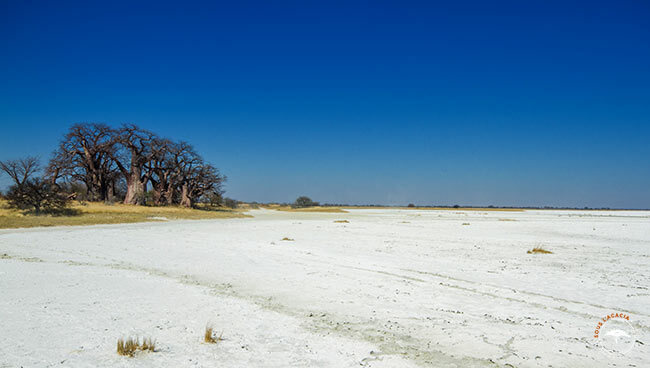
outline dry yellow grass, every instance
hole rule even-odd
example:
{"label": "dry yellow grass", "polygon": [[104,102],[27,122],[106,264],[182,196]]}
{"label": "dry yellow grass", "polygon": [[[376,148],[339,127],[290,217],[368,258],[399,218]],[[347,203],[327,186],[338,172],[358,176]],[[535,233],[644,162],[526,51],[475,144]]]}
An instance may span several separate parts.
{"label": "dry yellow grass", "polygon": [[117,342],[117,352],[119,355],[133,357],[137,351],[146,351],[155,352],[155,341],[150,338],[143,338],[142,343],[140,341],[138,337],[134,338],[130,337],[126,339],[119,338]]}
{"label": "dry yellow grass", "polygon": [[285,237],[280,240],[284,241],[294,241],[294,239],[286,237]]}
{"label": "dry yellow grass", "polygon": [[499,218],[498,221],[507,222],[513,222],[518,220],[506,218]]}
{"label": "dry yellow grass", "polygon": [[136,345],[133,340],[129,338],[125,341],[124,339],[120,338],[117,342],[117,352],[119,355],[126,356],[133,356],[135,353],[137,349],[136,350]]}
{"label": "dry yellow grass", "polygon": [[181,219],[213,219],[243,217],[249,216],[242,211],[226,209],[190,209],[176,206],[162,207],[153,207],[118,204],[111,205],[102,203],[94,203],[81,204],[74,201],[70,208],[72,215],[39,215],[23,214],[21,211],[7,208],[5,201],[0,200],[0,228],[22,228],[44,226],[62,226],[83,225],[129,223]]}
{"label": "dry yellow grass", "polygon": [[536,247],[531,250],[527,251],[528,254],[552,254],[553,252],[546,250],[540,247]]}
{"label": "dry yellow grass", "polygon": [[149,351],[154,352],[155,350],[155,341],[154,341],[150,338],[143,338],[143,342],[141,346],[141,349],[144,351]]}
{"label": "dry yellow grass", "polygon": [[222,337],[223,333],[222,333],[217,337],[215,337],[213,327],[208,325],[205,330],[204,337],[204,342],[209,343],[218,343],[218,342],[223,340]]}
{"label": "dry yellow grass", "polygon": [[335,220],[334,223],[349,223],[349,221],[347,220]]}

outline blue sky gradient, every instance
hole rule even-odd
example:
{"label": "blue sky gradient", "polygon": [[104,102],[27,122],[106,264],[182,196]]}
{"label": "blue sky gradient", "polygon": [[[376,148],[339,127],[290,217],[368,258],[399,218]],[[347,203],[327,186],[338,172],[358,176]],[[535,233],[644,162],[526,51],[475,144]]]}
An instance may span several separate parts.
{"label": "blue sky gradient", "polygon": [[35,154],[46,160],[70,124],[78,122],[134,123],[170,138],[188,141],[228,176],[227,195],[246,201],[291,201],[302,193],[322,202],[350,203],[535,206],[650,208],[650,3],[644,1],[576,2],[375,2],[148,2],[6,2],[0,12],[0,79],[0,160]]}

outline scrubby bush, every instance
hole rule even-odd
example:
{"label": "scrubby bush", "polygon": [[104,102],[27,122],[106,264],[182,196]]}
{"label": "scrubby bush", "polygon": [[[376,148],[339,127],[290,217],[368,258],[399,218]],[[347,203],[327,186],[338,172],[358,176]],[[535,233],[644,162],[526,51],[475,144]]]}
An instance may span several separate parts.
{"label": "scrubby bush", "polygon": [[61,191],[67,193],[69,198],[80,201],[88,201],[91,199],[88,195],[88,190],[83,183],[72,181],[74,182],[67,182],[57,183]]}
{"label": "scrubby bush", "polygon": [[224,199],[221,193],[222,192],[211,192],[207,194],[202,198],[203,202],[208,204],[211,206],[215,207],[220,206],[224,204]]}
{"label": "scrubby bush", "polygon": [[155,195],[154,191],[150,190],[144,193],[144,203],[142,204],[149,205],[153,205],[155,202]]}
{"label": "scrubby bush", "polygon": [[32,212],[36,214],[47,213],[54,213],[64,211],[68,203],[68,198],[66,194],[62,192],[58,186],[40,178],[30,178],[20,184],[14,185],[10,188],[6,196],[10,207]]}
{"label": "scrubby bush", "polygon": [[152,195],[151,195],[147,192],[143,191],[139,191],[134,194],[135,201],[134,199],[135,204],[141,205],[145,205],[147,204],[149,199],[152,199]]}
{"label": "scrubby bush", "polygon": [[229,198],[224,198],[223,202],[224,206],[230,208],[234,209],[238,207],[239,202],[236,200]]}
{"label": "scrubby bush", "polygon": [[416,207],[415,204],[411,203],[409,203],[407,207],[412,208]]}
{"label": "scrubby bush", "polygon": [[309,197],[305,196],[299,196],[292,205],[293,208],[303,208],[317,206],[320,204],[317,202],[312,201]]}
{"label": "scrubby bush", "polygon": [[0,171],[8,175],[14,183],[9,189],[5,197],[7,199],[9,207],[29,211],[38,214],[45,212],[51,213],[63,210],[67,206],[68,200],[68,196],[52,181],[44,179],[34,176],[40,171],[38,157],[27,157],[25,158],[16,160],[0,161]]}

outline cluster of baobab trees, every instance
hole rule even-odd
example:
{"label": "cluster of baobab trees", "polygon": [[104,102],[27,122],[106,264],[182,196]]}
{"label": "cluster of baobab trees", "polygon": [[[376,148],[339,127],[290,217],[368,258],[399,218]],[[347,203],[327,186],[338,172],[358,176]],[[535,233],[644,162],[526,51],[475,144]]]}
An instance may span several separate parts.
{"label": "cluster of baobab trees", "polygon": [[204,161],[188,143],[169,140],[131,124],[116,128],[100,123],[73,124],[60,143],[46,167],[45,176],[51,183],[61,187],[81,184],[86,192],[86,198],[93,201],[114,201],[122,197],[125,204],[143,205],[148,199],[156,205],[179,204],[191,208],[199,199],[208,198],[213,202],[220,199],[223,193],[222,186],[226,178],[212,165]]}

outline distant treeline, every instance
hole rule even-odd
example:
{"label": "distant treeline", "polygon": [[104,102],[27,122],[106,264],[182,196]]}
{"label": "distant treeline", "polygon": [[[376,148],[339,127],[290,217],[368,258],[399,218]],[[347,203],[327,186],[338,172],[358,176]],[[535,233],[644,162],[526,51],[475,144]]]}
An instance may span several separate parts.
{"label": "distant treeline", "polygon": [[536,207],[534,206],[498,206],[490,205],[486,206],[466,205],[416,205],[412,204],[404,205],[394,205],[372,204],[355,205],[343,204],[334,204],[327,203],[320,205],[326,207],[392,207],[399,208],[403,207],[416,208],[445,208],[454,209],[463,208],[486,209],[553,209],[560,210],[564,209],[571,210],[612,210],[608,207],[595,208],[589,207],[565,207],[543,206]]}
{"label": "distant treeline", "polygon": [[[466,205],[416,205],[412,204],[404,205],[369,204],[356,204],[334,203],[327,203],[319,204],[315,202],[318,205],[322,207],[359,207],[396,208],[401,208],[405,207],[412,208],[440,208],[457,209],[461,208],[484,209],[544,209],[567,210],[616,210],[609,207],[567,207],[545,206],[498,206],[490,205],[486,206]],[[280,203],[272,202],[267,204],[272,205],[291,206],[295,206],[295,203]],[[262,204],[264,203],[250,202],[252,204]]]}

